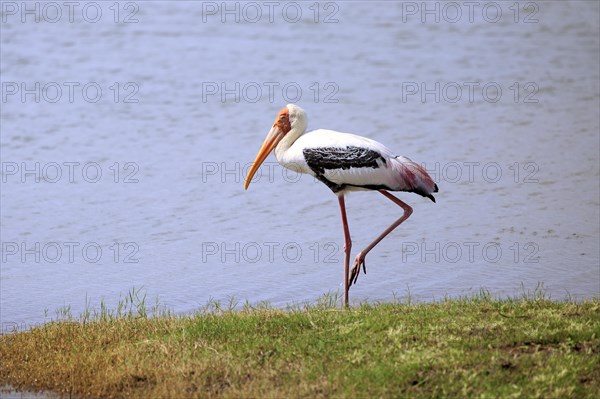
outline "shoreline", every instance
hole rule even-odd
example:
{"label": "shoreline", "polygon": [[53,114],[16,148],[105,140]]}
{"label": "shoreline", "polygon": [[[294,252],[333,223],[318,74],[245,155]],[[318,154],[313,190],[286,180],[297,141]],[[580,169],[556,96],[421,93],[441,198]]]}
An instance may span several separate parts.
{"label": "shoreline", "polygon": [[363,304],[346,310],[337,307],[337,296],[313,305],[302,305],[286,310],[274,309],[264,305],[233,310],[217,302],[191,315],[174,315],[164,308],[153,315],[133,300],[119,311],[86,312],[77,320],[55,321],[30,331],[0,336],[0,385],[31,392],[47,392],[48,396],[71,395],[78,397],[224,397],[291,396],[295,397],[456,396],[596,397],[600,392],[600,369],[597,362],[600,351],[600,298],[581,301],[551,301],[538,296],[498,300],[482,293],[470,298],[444,300],[434,303]]}

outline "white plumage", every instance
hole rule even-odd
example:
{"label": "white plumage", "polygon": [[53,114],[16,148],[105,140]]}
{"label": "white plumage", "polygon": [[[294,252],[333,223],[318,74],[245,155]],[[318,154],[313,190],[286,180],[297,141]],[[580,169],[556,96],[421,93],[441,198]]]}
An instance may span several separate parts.
{"label": "white plumage", "polygon": [[346,158],[340,158],[338,163],[347,165],[345,167],[325,168],[323,175],[325,179],[340,186],[346,186],[335,194],[342,195],[348,191],[370,190],[367,186],[381,186],[391,191],[409,191],[428,194],[437,191],[435,184],[422,167],[406,157],[396,155],[384,145],[372,139],[352,134],[323,129],[319,129],[302,134],[289,148],[282,147],[283,141],[275,150],[276,158],[281,165],[297,172],[308,174],[316,177],[317,173],[309,165],[304,153],[306,149],[338,149],[338,153],[345,149],[352,148],[359,148],[376,152],[380,157],[375,160],[377,167],[368,166],[356,167],[352,165],[352,152],[348,150]]}

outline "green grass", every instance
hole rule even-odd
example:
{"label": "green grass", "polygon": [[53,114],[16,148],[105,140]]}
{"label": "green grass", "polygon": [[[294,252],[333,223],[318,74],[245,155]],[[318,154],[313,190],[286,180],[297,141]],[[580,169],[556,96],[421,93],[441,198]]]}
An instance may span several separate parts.
{"label": "green grass", "polygon": [[101,305],[100,311],[87,311],[75,321],[66,309],[60,313],[62,320],[25,332],[0,337],[0,385],[10,385],[25,389],[45,389],[78,396],[109,397],[491,397],[595,398],[600,396],[600,300],[552,302],[539,294],[504,300],[493,299],[485,291],[474,297],[421,304],[403,303],[363,305],[346,310],[338,308],[339,298],[330,294],[314,305],[297,305],[284,310],[271,309],[266,303],[232,310],[237,305],[233,299],[226,305],[213,301],[194,315],[176,316],[157,305],[149,312],[138,291],[132,291],[114,312]]}

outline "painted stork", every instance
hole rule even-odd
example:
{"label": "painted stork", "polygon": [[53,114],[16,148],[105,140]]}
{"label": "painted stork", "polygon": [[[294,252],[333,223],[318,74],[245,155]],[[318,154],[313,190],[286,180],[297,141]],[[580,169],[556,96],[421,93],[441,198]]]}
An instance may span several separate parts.
{"label": "painted stork", "polygon": [[[348,307],[348,292],[351,285],[357,282],[361,267],[366,275],[365,257],[380,241],[409,217],[414,210],[408,205],[387,191],[400,191],[413,192],[436,202],[432,193],[438,192],[438,186],[421,166],[405,157],[395,155],[389,149],[379,142],[353,134],[321,129],[306,133],[307,119],[305,111],[297,105],[287,104],[278,114],[259,151],[245,180],[244,188],[247,189],[255,173],[270,153],[274,150],[276,158],[283,167],[302,173],[312,175],[329,187],[338,197],[345,239],[344,250],[345,254],[344,273],[344,304]],[[346,214],[344,195],[350,191],[373,190],[378,191],[403,209],[403,215],[398,219],[355,257],[350,275],[349,264],[352,244]]]}

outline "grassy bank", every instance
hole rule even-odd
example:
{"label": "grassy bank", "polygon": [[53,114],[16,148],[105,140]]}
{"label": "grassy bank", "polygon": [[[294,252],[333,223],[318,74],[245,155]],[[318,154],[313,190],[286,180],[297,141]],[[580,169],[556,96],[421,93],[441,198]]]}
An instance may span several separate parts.
{"label": "grassy bank", "polygon": [[540,298],[526,298],[498,301],[482,295],[473,298],[426,304],[393,304],[365,305],[345,311],[323,304],[284,310],[246,307],[237,311],[221,310],[214,303],[212,309],[188,316],[172,316],[167,311],[153,318],[136,312],[86,314],[77,321],[56,322],[25,332],[0,337],[0,385],[50,390],[76,396],[111,397],[429,397],[600,397],[600,301],[555,302]]}

